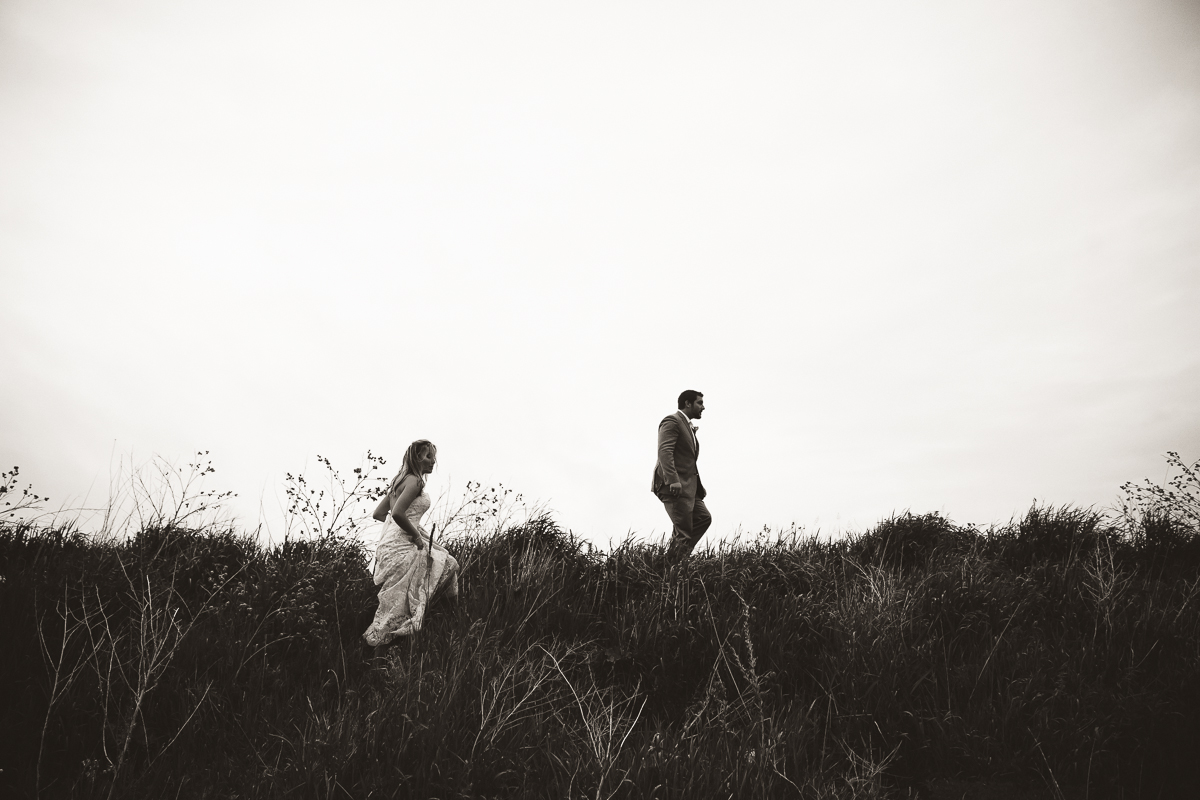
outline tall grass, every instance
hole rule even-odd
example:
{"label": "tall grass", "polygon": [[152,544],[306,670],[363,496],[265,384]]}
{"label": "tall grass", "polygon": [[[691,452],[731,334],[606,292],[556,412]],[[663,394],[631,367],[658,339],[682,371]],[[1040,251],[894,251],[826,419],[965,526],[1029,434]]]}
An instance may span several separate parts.
{"label": "tall grass", "polygon": [[934,515],[895,516],[860,537],[829,543],[793,533],[710,550],[672,568],[658,548],[631,540],[604,554],[565,533],[546,514],[493,531],[474,529],[443,541],[464,567],[460,601],[436,606],[420,635],[377,653],[360,642],[376,605],[366,552],[357,538],[332,535],[265,545],[226,526],[148,525],[124,540],[14,522],[0,524],[0,732],[0,788],[13,796],[104,797],[945,797],[949,786],[1000,785],[1016,797],[1179,797],[1200,779],[1200,537],[1183,519],[1152,511],[1118,521],[1081,509],[1036,507],[1009,526],[980,532]]}

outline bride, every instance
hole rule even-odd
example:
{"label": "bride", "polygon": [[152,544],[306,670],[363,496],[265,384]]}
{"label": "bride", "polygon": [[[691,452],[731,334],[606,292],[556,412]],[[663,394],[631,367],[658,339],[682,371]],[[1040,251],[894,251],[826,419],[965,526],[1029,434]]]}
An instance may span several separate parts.
{"label": "bride", "polygon": [[379,605],[372,623],[362,636],[369,646],[383,646],[400,637],[415,633],[421,629],[427,604],[442,592],[449,597],[457,597],[459,564],[442,545],[430,543],[428,535],[419,522],[430,506],[428,495],[424,492],[425,480],[436,464],[436,446],[423,438],[412,443],[406,451],[401,468],[372,516],[383,524],[375,556],[374,583],[379,586]]}

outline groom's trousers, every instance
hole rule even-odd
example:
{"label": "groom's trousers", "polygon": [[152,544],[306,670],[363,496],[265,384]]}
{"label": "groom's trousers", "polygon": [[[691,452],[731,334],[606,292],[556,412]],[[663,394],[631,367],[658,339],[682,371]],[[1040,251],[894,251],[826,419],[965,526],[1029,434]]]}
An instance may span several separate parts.
{"label": "groom's trousers", "polygon": [[659,495],[673,524],[673,533],[668,549],[668,557],[674,558],[689,555],[712,523],[712,519],[703,500],[682,491],[677,496],[671,496],[665,486]]}

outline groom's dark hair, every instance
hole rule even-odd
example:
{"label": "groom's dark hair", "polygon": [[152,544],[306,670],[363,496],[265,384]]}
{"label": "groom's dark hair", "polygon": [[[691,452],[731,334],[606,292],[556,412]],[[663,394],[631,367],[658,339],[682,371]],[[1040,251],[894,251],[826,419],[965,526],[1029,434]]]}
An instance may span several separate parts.
{"label": "groom's dark hair", "polygon": [[693,402],[698,398],[703,396],[703,393],[695,390],[686,390],[678,396],[678,409],[682,409],[687,405]]}

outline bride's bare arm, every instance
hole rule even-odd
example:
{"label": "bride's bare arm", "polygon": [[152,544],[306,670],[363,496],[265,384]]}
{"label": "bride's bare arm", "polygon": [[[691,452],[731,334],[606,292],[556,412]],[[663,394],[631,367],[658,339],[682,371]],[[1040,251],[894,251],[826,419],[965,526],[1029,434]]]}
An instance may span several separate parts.
{"label": "bride's bare arm", "polygon": [[391,514],[394,521],[410,538],[419,550],[423,548],[422,539],[416,527],[408,517],[407,512],[413,501],[419,496],[421,489],[421,482],[416,476],[408,475],[403,480],[401,484],[401,490],[392,503]]}
{"label": "bride's bare arm", "polygon": [[381,522],[385,521],[391,505],[392,500],[389,496],[385,495],[381,500],[372,515],[375,520]]}

